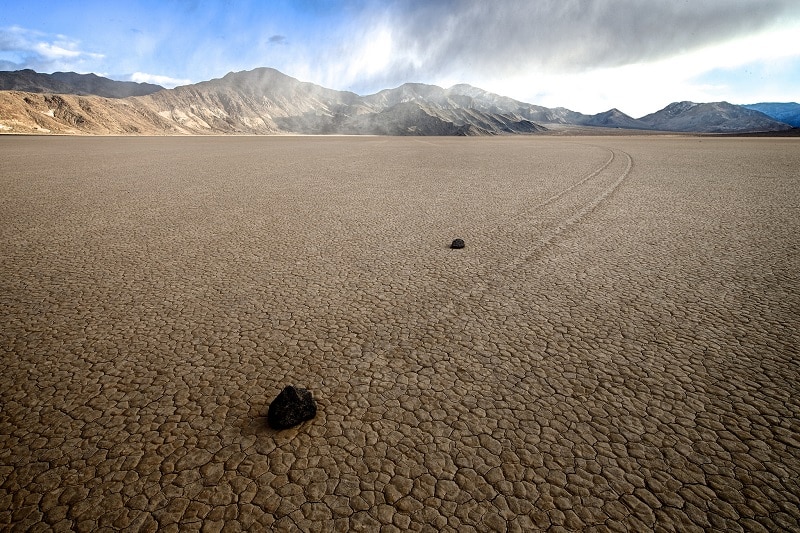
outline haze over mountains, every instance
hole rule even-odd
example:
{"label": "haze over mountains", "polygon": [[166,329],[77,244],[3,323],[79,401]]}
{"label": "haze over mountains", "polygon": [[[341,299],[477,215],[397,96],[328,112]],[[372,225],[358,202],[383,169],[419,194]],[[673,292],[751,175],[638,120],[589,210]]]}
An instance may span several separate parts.
{"label": "haze over mountains", "polygon": [[484,135],[544,132],[557,127],[613,128],[683,132],[730,133],[789,130],[800,121],[799,104],[759,104],[740,106],[724,102],[708,103],[676,102],[657,112],[635,119],[616,109],[594,115],[587,115],[563,108],[548,108],[519,101],[463,84],[444,89],[433,85],[409,83],[366,96],[330,89],[297,80],[273,69],[259,69],[228,74],[222,78],[167,90],[157,85],[114,81],[91,74],[85,75],[70,73],[41,74],[30,70],[0,73],[0,131],[7,133],[142,134],[282,134]]}

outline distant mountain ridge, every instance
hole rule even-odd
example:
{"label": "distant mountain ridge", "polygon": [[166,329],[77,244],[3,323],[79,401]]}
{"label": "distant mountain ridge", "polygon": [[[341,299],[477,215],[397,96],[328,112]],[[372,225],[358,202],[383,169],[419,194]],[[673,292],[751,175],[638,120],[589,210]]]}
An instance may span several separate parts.
{"label": "distant mountain ridge", "polygon": [[[71,73],[39,74],[32,71],[0,72],[0,131],[106,134],[283,134],[480,135],[539,133],[557,127],[609,128],[690,132],[728,132],[779,131],[792,128],[756,110],[721,102],[709,104],[677,102],[655,113],[635,119],[616,109],[594,115],[587,115],[562,108],[548,108],[519,101],[464,84],[455,85],[447,89],[433,85],[410,83],[364,96],[300,81],[271,68],[260,68],[249,71],[230,73],[221,78],[169,89],[154,85],[118,82],[97,76]],[[144,93],[125,96],[126,91]]]}
{"label": "distant mountain ridge", "polygon": [[792,102],[786,103],[761,103],[744,105],[743,107],[761,112],[776,120],[780,121],[795,127],[800,127],[800,104]]}
{"label": "distant mountain ridge", "polygon": [[726,133],[748,131],[775,131],[792,129],[789,125],[778,122],[761,112],[725,102],[705,103],[697,103],[685,101],[673,103],[661,110],[640,118],[638,122],[642,123],[651,129],[680,132],[693,132]]}
{"label": "distant mountain ridge", "polygon": [[110,98],[124,98],[132,96],[141,96],[164,90],[163,86],[152,84],[127,81],[117,81],[92,74],[80,74],[72,72],[56,72],[52,74],[42,74],[29,69],[17,71],[0,71],[0,90],[11,90],[38,93],[71,94],[80,95],[95,95]]}

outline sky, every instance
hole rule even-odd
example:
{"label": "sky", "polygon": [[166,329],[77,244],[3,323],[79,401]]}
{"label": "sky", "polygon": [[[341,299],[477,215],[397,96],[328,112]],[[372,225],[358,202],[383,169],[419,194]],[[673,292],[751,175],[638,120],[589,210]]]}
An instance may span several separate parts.
{"label": "sky", "polygon": [[462,82],[532,104],[596,113],[615,108],[637,118],[677,101],[749,103],[800,101],[800,0],[199,0],[89,0],[73,1],[3,0],[0,9],[0,70],[73,71],[172,87],[222,77],[226,73],[268,66],[301,80],[365,95],[413,81],[448,87]]}

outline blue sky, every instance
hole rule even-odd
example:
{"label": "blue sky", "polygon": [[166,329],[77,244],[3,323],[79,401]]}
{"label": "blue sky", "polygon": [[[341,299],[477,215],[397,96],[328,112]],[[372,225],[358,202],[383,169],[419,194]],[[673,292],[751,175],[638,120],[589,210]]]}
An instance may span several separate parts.
{"label": "blue sky", "polygon": [[595,113],[614,107],[638,117],[678,100],[747,102],[800,101],[800,0],[346,0],[314,1],[182,0],[74,1],[5,0],[0,13],[0,70],[18,70],[94,72],[114,79],[155,82],[170,87],[224,76],[228,72],[270,66],[296,78],[364,95],[412,81],[448,86],[462,82],[535,104]]}

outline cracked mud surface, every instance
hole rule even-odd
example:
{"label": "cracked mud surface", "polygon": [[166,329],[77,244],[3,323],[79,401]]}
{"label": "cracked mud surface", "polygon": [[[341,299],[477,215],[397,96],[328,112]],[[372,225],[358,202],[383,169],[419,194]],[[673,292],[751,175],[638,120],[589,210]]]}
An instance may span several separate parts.
{"label": "cracked mud surface", "polygon": [[[481,139],[347,138],[7,138],[0,138],[0,355],[0,529],[21,530],[236,531],[246,529],[329,531],[797,530],[800,517],[800,327],[800,147],[797,140],[658,137],[524,137]],[[316,419],[277,433],[266,426],[268,404],[287,383],[311,389],[319,405]],[[466,241],[464,250],[448,249],[456,236]]]}

